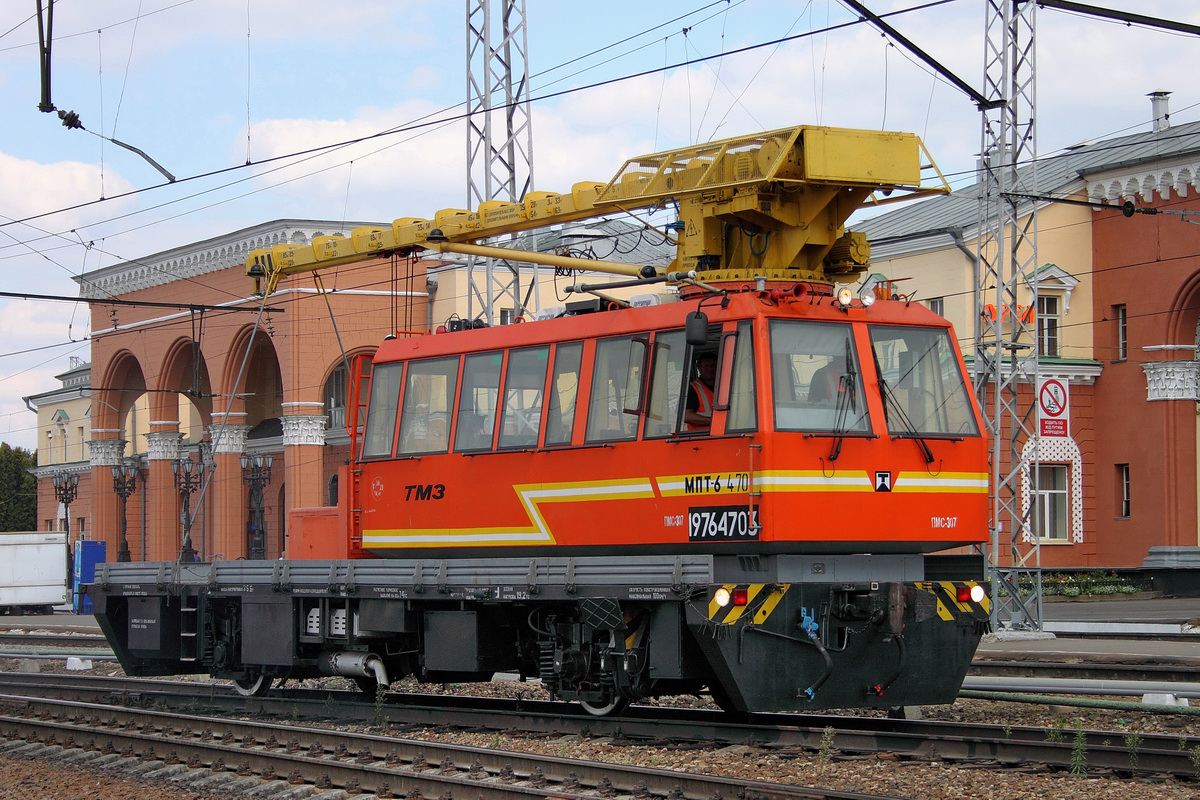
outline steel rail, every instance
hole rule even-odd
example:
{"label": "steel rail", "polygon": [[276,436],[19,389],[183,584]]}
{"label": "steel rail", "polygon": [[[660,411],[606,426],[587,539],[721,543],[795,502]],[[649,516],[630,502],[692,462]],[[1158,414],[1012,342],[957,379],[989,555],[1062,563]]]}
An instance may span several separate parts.
{"label": "steel rail", "polygon": [[[481,699],[468,697],[389,694],[382,705],[364,701],[361,693],[318,690],[286,690],[261,698],[243,698],[221,685],[183,682],[105,681],[76,677],[5,674],[0,679],[10,692],[19,684],[23,692],[43,697],[68,684],[75,687],[64,690],[84,696],[84,684],[93,684],[92,697],[131,706],[194,709],[201,704],[215,713],[383,723],[397,725],[503,731],[516,729],[531,734],[606,736],[628,741],[693,743],[714,746],[748,744],[773,748],[783,756],[817,752],[830,745],[841,755],[888,752],[901,759],[995,764],[1001,768],[1034,765],[1070,770],[1077,745],[1086,748],[1089,768],[1132,772],[1124,731],[1085,731],[1078,744],[1073,732],[1043,727],[990,725],[853,716],[782,714],[757,714],[745,720],[732,719],[722,712],[635,706],[616,719],[590,717],[566,704],[550,701]],[[1200,744],[1200,739],[1140,733],[1137,772],[1194,779],[1198,776],[1189,751]]]}
{"label": "steel rail", "polygon": [[14,633],[10,631],[0,631],[0,649],[16,646],[28,647],[87,648],[112,652],[109,643],[104,636],[96,634],[52,633]]}
{"label": "steel rail", "polygon": [[[425,797],[464,796],[508,800],[519,797],[670,796],[679,800],[706,800],[712,797],[752,797],[767,800],[877,800],[877,796],[604,763],[308,727],[137,709],[121,709],[95,704],[0,696],[0,736],[24,741],[36,736],[38,745],[72,749],[84,743],[124,757],[142,759],[146,778],[168,778],[164,770],[174,766],[177,774],[193,768],[197,781],[210,780],[215,773],[255,774],[267,782],[286,775],[279,788],[302,781],[323,788],[413,796],[414,790]],[[26,745],[9,745],[13,754],[46,754]]]}

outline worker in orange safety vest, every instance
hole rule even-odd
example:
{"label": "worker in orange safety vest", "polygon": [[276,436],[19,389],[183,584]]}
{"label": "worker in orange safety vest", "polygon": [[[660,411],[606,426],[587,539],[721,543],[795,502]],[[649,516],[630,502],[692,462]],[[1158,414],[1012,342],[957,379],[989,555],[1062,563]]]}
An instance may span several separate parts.
{"label": "worker in orange safety vest", "polygon": [[691,381],[685,407],[684,420],[687,429],[694,431],[706,430],[710,428],[714,397],[714,390],[717,362],[715,354],[709,353],[701,353],[696,360],[697,377]]}

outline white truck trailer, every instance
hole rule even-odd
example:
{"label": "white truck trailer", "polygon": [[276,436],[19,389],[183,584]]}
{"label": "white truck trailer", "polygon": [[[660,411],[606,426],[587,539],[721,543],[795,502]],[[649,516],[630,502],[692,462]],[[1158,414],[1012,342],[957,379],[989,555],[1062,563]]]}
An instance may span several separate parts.
{"label": "white truck trailer", "polygon": [[66,532],[0,532],[0,614],[52,613],[54,607],[68,603],[68,557],[67,536]]}

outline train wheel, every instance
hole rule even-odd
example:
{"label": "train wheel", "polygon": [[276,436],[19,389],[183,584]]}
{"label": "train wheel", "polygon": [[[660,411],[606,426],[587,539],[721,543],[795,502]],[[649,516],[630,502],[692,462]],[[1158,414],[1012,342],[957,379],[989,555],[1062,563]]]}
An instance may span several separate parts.
{"label": "train wheel", "polygon": [[614,716],[618,715],[624,711],[628,706],[630,702],[629,698],[623,697],[616,697],[606,704],[603,705],[581,700],[580,704],[585,711],[591,715],[599,717]]}
{"label": "train wheel", "polygon": [[266,695],[270,689],[273,681],[272,678],[261,673],[257,673],[243,679],[235,679],[233,682],[233,688],[238,694],[244,697],[260,697]]}

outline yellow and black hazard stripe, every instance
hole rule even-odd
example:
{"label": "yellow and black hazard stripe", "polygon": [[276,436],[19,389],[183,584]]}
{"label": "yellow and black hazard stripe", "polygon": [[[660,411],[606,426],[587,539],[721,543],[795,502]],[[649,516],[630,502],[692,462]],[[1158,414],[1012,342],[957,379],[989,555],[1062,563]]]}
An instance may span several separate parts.
{"label": "yellow and black hazard stripe", "polygon": [[708,618],[713,622],[719,624],[732,625],[749,615],[752,623],[756,625],[764,623],[778,605],[789,588],[788,584],[772,584],[725,584],[720,588],[724,588],[732,599],[742,590],[746,595],[746,604],[739,605],[731,600],[725,607],[718,604],[715,598],[710,600],[708,608]]}
{"label": "yellow and black hazard stripe", "polygon": [[962,582],[944,581],[917,582],[916,587],[935,595],[937,602],[937,611],[939,618],[949,622],[963,615],[987,618],[990,614],[990,599],[985,591],[983,599],[979,602],[968,599],[964,601],[957,600],[959,587],[971,588],[983,584],[973,581]]}

